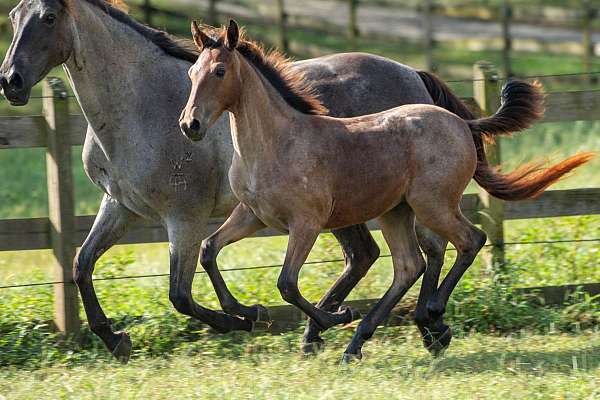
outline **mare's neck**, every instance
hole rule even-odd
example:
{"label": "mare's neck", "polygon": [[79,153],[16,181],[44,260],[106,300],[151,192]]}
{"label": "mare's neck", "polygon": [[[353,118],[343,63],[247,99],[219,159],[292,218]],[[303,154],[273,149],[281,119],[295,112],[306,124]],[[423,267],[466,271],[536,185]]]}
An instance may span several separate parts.
{"label": "mare's neck", "polygon": [[287,141],[292,133],[290,128],[292,121],[296,121],[304,115],[291,107],[287,103],[272,85],[241,55],[237,54],[240,66],[241,90],[236,103],[230,107],[231,130],[235,153],[243,159],[251,162],[262,158],[262,154],[276,151],[277,147],[282,141]]}
{"label": "mare's neck", "polygon": [[[114,156],[114,152],[126,145],[137,146],[141,140],[135,140],[136,135],[149,135],[158,130],[177,124],[178,111],[183,107],[184,100],[181,94],[189,90],[185,72],[189,66],[186,62],[167,55],[157,46],[125,24],[114,19],[98,8],[84,1],[71,2],[77,8],[74,12],[76,44],[74,52],[65,64],[70,80],[86,118],[94,130],[96,139],[109,159]],[[160,132],[153,139],[161,141]],[[118,140],[118,136],[126,136],[125,140]],[[162,131],[163,141],[168,136]]]}

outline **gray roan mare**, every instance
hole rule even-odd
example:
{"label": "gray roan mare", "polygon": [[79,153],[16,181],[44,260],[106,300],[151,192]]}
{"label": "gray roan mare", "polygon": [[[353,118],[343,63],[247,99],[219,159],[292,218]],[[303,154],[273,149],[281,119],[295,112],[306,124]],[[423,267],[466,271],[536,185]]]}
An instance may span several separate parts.
{"label": "gray roan mare", "polygon": [[425,263],[419,251],[414,225],[416,216],[430,229],[451,242],[457,250],[456,261],[431,303],[443,311],[452,291],[486,241],[485,233],[471,224],[461,213],[460,204],[463,192],[474,175],[489,177],[480,185],[490,193],[499,193],[511,200],[533,198],[570,171],[593,158],[591,153],[579,154],[546,169],[526,168],[517,182],[492,169],[478,150],[473,137],[492,137],[526,129],[543,116],[543,95],[538,86],[519,81],[509,81],[502,90],[503,106],[491,117],[467,121],[435,105],[405,105],[371,115],[348,118],[331,118],[302,75],[292,69],[289,61],[277,53],[266,54],[261,46],[245,39],[235,22],[231,21],[229,27],[215,33],[211,27],[205,34],[194,22],[192,26],[195,42],[202,51],[198,60],[190,70],[192,89],[181,120],[182,132],[193,140],[202,140],[211,126],[226,111],[230,111],[231,131],[235,151],[229,175],[231,187],[241,203],[216,233],[203,242],[201,259],[213,259],[224,246],[244,238],[267,226],[289,233],[287,253],[277,285],[283,298],[300,309],[324,329],[348,321],[344,312],[330,312],[317,308],[303,297],[298,286],[299,272],[322,229],[342,228],[377,218],[392,255],[394,272],[392,284],[385,294],[361,321],[345,354],[345,360],[360,357],[363,344],[425,270]]}
{"label": "gray roan mare", "polygon": [[[1,83],[4,94],[13,105],[27,104],[32,86],[44,78],[53,67],[64,64],[89,125],[82,155],[87,175],[105,194],[95,222],[74,263],[75,274],[91,330],[98,335],[117,358],[128,360],[132,343],[125,332],[113,332],[95,294],[92,278],[95,263],[102,254],[116,243],[137,220],[144,218],[162,222],[167,230],[170,243],[170,299],[177,310],[205,322],[218,331],[251,330],[255,320],[267,318],[260,306],[247,307],[240,304],[231,296],[214,263],[204,263],[225,312],[207,310],[193,301],[191,291],[201,241],[207,234],[208,218],[228,216],[237,204],[229,185],[227,176],[233,153],[228,118],[220,118],[204,142],[192,146],[181,134],[178,119],[191,85],[186,73],[198,55],[194,45],[170,38],[167,34],[139,24],[112,4],[99,0],[27,0],[20,3],[10,14],[14,30],[13,40],[1,69]],[[341,54],[297,63],[293,67],[305,73],[319,93],[323,102],[334,116],[352,116],[372,113],[407,103],[432,103],[432,99],[465,118],[472,117],[463,105],[433,76],[376,56],[361,54]],[[366,273],[380,252],[365,225],[332,231],[344,249],[346,264],[343,274],[318,305],[325,310],[336,311],[350,291]],[[419,241],[429,260],[415,317],[429,351],[436,352],[450,343],[451,333],[440,315],[431,316],[427,311],[427,301],[436,290],[446,244],[443,240],[423,235]],[[306,350],[321,343],[320,327],[309,321],[303,340]]]}

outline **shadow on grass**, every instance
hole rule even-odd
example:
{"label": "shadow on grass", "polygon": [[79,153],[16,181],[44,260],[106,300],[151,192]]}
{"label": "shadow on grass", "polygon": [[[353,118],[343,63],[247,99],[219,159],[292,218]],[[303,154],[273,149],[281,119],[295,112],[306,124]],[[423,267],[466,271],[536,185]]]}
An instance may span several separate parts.
{"label": "shadow on grass", "polygon": [[[569,373],[578,370],[588,371],[600,368],[600,344],[591,347],[583,342],[581,348],[569,350],[527,351],[485,351],[463,355],[456,355],[448,354],[437,360],[433,361],[435,371],[442,372],[465,372],[472,373],[509,371],[514,372],[545,373],[549,372],[562,373]],[[432,359],[422,358],[414,365],[427,367],[432,365]],[[552,340],[552,336],[548,336],[548,340]],[[450,348],[449,353],[453,352]]]}

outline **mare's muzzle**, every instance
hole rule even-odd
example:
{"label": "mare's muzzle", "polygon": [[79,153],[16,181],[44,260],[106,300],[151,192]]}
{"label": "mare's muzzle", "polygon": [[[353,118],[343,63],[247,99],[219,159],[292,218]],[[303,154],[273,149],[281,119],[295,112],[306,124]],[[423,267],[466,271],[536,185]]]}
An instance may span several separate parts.
{"label": "mare's muzzle", "polygon": [[0,84],[3,94],[12,106],[23,106],[28,103],[31,91],[31,87],[27,84],[22,74],[21,74],[12,67],[7,73],[2,73],[0,76]]}

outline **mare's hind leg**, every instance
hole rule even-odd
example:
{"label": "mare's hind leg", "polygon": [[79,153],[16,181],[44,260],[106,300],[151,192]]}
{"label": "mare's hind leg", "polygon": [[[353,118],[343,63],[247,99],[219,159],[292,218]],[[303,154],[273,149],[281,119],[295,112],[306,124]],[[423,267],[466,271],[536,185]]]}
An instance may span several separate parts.
{"label": "mare's hind leg", "polygon": [[226,246],[251,235],[265,226],[245,204],[239,204],[234,210],[231,215],[221,227],[211,236],[202,242],[202,248],[200,258],[200,262],[209,276],[219,299],[222,309],[228,314],[241,316],[255,322],[260,322],[269,323],[270,319],[267,309],[261,305],[246,306],[239,303],[237,299],[230,292],[218,268],[217,261],[217,257],[220,251]]}
{"label": "mare's hind leg", "polygon": [[206,323],[214,329],[223,333],[235,330],[251,331],[253,325],[251,321],[221,312],[208,309],[201,306],[195,302],[192,296],[192,285],[196,270],[200,246],[196,231],[198,226],[205,226],[206,220],[191,220],[178,223],[172,223],[168,226],[170,245],[170,284],[169,297],[176,310],[183,314],[190,316]]}
{"label": "mare's hind leg", "polygon": [[[342,247],[344,253],[345,263],[345,268],[342,274],[317,305],[318,308],[330,312],[338,310],[342,303],[357,284],[366,274],[376,260],[378,259],[380,251],[378,246],[365,224],[361,224],[342,229],[334,230],[332,232]],[[323,340],[320,336],[321,330],[317,323],[309,318],[304,334],[302,342],[302,348],[305,353],[310,353],[321,347]]]}
{"label": "mare's hind leg", "polygon": [[423,338],[424,346],[435,356],[439,355],[450,344],[452,337],[451,329],[443,323],[443,317],[433,320],[427,310],[427,303],[435,294],[437,290],[440,274],[443,266],[446,247],[448,242],[427,228],[417,223],[416,228],[417,237],[421,248],[427,256],[427,266],[424,275],[417,304],[414,315],[414,318]]}
{"label": "mare's hind leg", "polygon": [[403,203],[378,219],[385,239],[389,246],[392,254],[394,273],[392,285],[384,295],[360,323],[350,343],[345,352],[344,360],[348,361],[354,358],[362,358],[361,350],[364,343],[371,338],[377,326],[383,322],[393,308],[418,279],[425,269],[425,263],[419,249],[414,228],[414,213],[407,204]]}
{"label": "mare's hind leg", "polygon": [[95,292],[92,276],[96,261],[124,235],[129,225],[135,221],[138,217],[109,196],[105,195],[102,201],[101,206],[92,228],[74,261],[74,271],[75,281],[79,289],[90,328],[101,339],[112,354],[121,361],[127,362],[130,356],[131,342],[126,332],[113,332],[109,321],[102,309]]}

